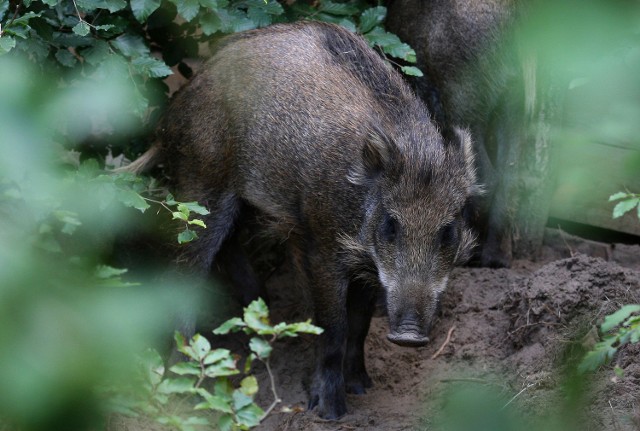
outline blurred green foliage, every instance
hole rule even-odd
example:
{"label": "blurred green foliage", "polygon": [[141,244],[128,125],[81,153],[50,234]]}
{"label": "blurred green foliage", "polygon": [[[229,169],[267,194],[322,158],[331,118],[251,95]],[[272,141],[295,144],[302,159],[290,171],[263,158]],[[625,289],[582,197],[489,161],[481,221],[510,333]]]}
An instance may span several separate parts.
{"label": "blurred green foliage", "polygon": [[[559,2],[550,0],[540,0],[532,3],[522,27],[516,36],[523,50],[536,56],[540,68],[546,73],[547,85],[563,95],[560,114],[555,120],[555,140],[566,148],[564,156],[566,160],[589,160],[583,155],[585,143],[596,143],[614,149],[627,149],[631,155],[620,163],[615,172],[605,172],[602,165],[587,166],[584,171],[592,172],[605,182],[636,176],[640,168],[640,88],[640,7],[637,2],[626,0],[567,0]],[[621,190],[628,184],[611,184]],[[589,184],[589,178],[583,178],[583,183]]]}
{"label": "blurred green foliage", "polygon": [[[145,346],[157,344],[160,336],[171,332],[170,312],[178,303],[186,307],[189,300],[175,290],[175,284],[164,286],[157,282],[144,288],[124,279],[126,270],[110,267],[104,259],[110,252],[112,236],[126,231],[133,203],[125,190],[133,190],[135,181],[122,190],[119,178],[100,174],[97,162],[90,160],[81,161],[79,154],[65,150],[59,141],[82,139],[92,132],[87,126],[93,119],[125,115],[127,106],[132,107],[131,82],[116,75],[97,85],[95,77],[124,65],[106,62],[92,74],[77,79],[72,86],[59,86],[55,71],[45,77],[28,61],[6,56],[0,59],[0,187],[0,345],[0,418],[18,429],[84,429],[95,425],[103,404],[94,391],[95,387],[127,371],[132,365],[132,354]],[[122,131],[131,125],[124,120]]]}

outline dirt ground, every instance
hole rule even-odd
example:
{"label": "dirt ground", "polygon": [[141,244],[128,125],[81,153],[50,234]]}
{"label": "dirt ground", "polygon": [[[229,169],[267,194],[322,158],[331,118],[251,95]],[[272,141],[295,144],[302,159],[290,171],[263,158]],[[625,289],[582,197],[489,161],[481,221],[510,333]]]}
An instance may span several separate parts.
{"label": "dirt ground", "polygon": [[[338,421],[325,421],[306,410],[307,390],[314,368],[314,340],[312,336],[290,339],[276,344],[271,360],[279,395],[290,412],[275,411],[258,429],[263,431],[282,430],[444,430],[492,431],[501,430],[594,430],[621,431],[640,430],[640,345],[626,346],[616,355],[612,365],[587,376],[571,376],[571,366],[596,340],[595,326],[608,314],[629,303],[640,303],[640,246],[610,245],[586,241],[549,229],[542,254],[536,261],[515,261],[511,269],[459,268],[454,271],[442,300],[441,312],[432,332],[430,345],[419,348],[404,348],[388,342],[386,316],[374,317],[366,345],[366,362],[374,386],[363,395],[347,395],[348,414]],[[285,265],[272,276],[268,283],[272,321],[301,321],[311,316],[300,288],[292,288],[292,278]],[[265,408],[272,402],[266,370],[259,366],[255,369],[261,386],[257,402]],[[122,430],[159,429],[129,422]],[[613,364],[625,371],[620,377],[613,372]]]}
{"label": "dirt ground", "polygon": [[[593,345],[595,327],[605,315],[628,303],[640,303],[640,246],[608,246],[549,231],[547,243],[538,262],[518,261],[509,269],[461,268],[455,270],[443,299],[441,313],[432,333],[432,342],[423,348],[403,348],[386,341],[387,325],[385,317],[375,317],[366,343],[367,367],[375,386],[364,395],[348,395],[348,414],[338,421],[325,421],[305,410],[308,384],[313,371],[314,351],[312,338],[293,339],[277,346],[272,357],[278,389],[284,405],[301,410],[296,413],[276,413],[266,420],[259,430],[425,430],[445,428],[448,394],[459,388],[491,393],[505,402],[496,409],[510,410],[529,429],[549,429],[552,421],[558,429],[609,430],[640,430],[640,349],[637,345],[623,349],[613,361],[625,371],[622,377],[616,377],[610,366],[588,378],[579,377],[579,385],[585,384],[585,397],[572,405],[570,393],[573,383],[566,383],[566,362],[581,354],[580,345]],[[291,289],[287,272],[274,276],[269,286],[273,319],[291,321],[304,318],[306,312]],[[265,407],[271,400],[267,387],[267,373],[263,370],[258,373],[263,389],[260,400]],[[485,424],[465,429],[497,429]],[[451,333],[449,340],[438,355],[434,356]]]}

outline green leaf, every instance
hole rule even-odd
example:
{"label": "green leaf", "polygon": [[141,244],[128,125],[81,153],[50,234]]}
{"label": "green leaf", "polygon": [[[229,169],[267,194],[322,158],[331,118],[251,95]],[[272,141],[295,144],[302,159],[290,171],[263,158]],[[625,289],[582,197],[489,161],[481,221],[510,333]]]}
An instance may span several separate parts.
{"label": "green leaf", "polygon": [[422,71],[418,68],[413,66],[402,66],[401,69],[402,72],[407,75],[412,76],[420,77],[424,76]]}
{"label": "green leaf", "polygon": [[202,227],[202,228],[206,228],[206,226],[204,222],[202,220],[198,219],[188,220],[188,224],[192,225],[196,225]]}
{"label": "green leaf", "polygon": [[112,24],[103,24],[105,25],[100,25],[94,26],[95,29],[101,31],[107,31],[115,28],[116,26]]}
{"label": "green leaf", "polygon": [[264,414],[264,411],[257,405],[253,403],[245,407],[244,407],[236,412],[237,423],[241,426],[244,426],[250,428],[257,427],[260,423],[260,421]]}
{"label": "green leaf", "polygon": [[206,366],[220,361],[226,358],[231,358],[231,352],[227,349],[218,348],[210,351],[204,358],[203,362]]}
{"label": "green leaf", "polygon": [[43,38],[35,36],[34,34],[26,39],[19,42],[16,46],[30,57],[37,62],[41,62],[45,60],[49,55],[49,45]]}
{"label": "green leaf", "polygon": [[110,54],[110,49],[109,45],[106,41],[102,40],[96,40],[94,44],[90,47],[86,48],[81,51],[81,54],[87,63],[91,65],[95,66],[103,62]]}
{"label": "green leaf", "polygon": [[259,388],[257,380],[255,376],[246,376],[241,382],[240,387],[240,391],[244,393],[244,394],[248,396],[252,396],[257,393]]}
{"label": "green leaf", "polygon": [[218,425],[220,429],[220,431],[230,431],[234,429],[234,423],[233,416],[230,414],[225,414],[220,417],[218,421]]}
{"label": "green leaf", "polygon": [[345,28],[350,31],[350,32],[355,33],[358,31],[354,22],[347,18],[343,18],[338,21],[337,24]]}
{"label": "green leaf", "polygon": [[77,62],[77,58],[67,49],[62,48],[56,52],[55,56],[59,63],[66,67],[73,67]]}
{"label": "green leaf", "polygon": [[200,5],[203,7],[208,8],[213,10],[217,10],[219,6],[217,0],[199,0]]}
{"label": "green leaf", "polygon": [[123,204],[128,207],[131,207],[143,212],[151,206],[144,200],[144,198],[134,191],[130,189],[118,189],[116,193],[116,198]]}
{"label": "green leaf", "polygon": [[9,28],[16,26],[28,26],[29,22],[29,20],[33,18],[40,17],[42,14],[42,12],[38,13],[35,13],[31,11],[28,12],[18,17],[14,20],[11,23],[11,27],[6,27]]}
{"label": "green leaf", "polygon": [[196,416],[191,416],[184,421],[184,424],[189,425],[206,426],[210,425],[210,423],[207,418]]}
{"label": "green leaf", "polygon": [[274,327],[274,331],[278,337],[294,337],[301,333],[306,333],[318,335],[322,333],[323,329],[319,327],[312,324],[310,318],[308,321],[302,322],[287,324],[283,322],[278,324]]}
{"label": "green leaf", "polygon": [[250,372],[253,361],[256,359],[256,355],[252,353],[249,355],[248,355],[245,361],[244,368],[244,374],[248,374]]}
{"label": "green leaf", "polygon": [[257,8],[258,6],[261,8],[267,13],[273,15],[280,15],[284,13],[284,9],[280,3],[276,0],[254,0],[254,5],[255,3]]}
{"label": "green leaf", "polygon": [[253,404],[253,398],[245,394],[238,389],[233,392],[232,400],[233,398],[233,407],[236,412],[245,407],[249,405]]}
{"label": "green leaf", "polygon": [[159,0],[131,0],[130,3],[133,15],[139,23],[144,23],[151,14],[160,7],[161,1]]}
{"label": "green leaf", "polygon": [[199,376],[201,372],[200,367],[196,364],[192,362],[179,362],[171,367],[170,370],[172,372],[179,375],[192,375]]}
{"label": "green leaf", "polygon": [[198,392],[205,400],[204,402],[199,404],[193,408],[197,410],[204,409],[210,409],[218,411],[225,413],[233,413],[233,409],[231,407],[229,398],[224,397],[217,395],[212,395],[205,391],[201,391],[199,388]]}
{"label": "green leaf", "polygon": [[170,193],[168,193],[164,201],[165,201],[166,204],[172,206],[172,205],[176,205],[177,203],[174,199],[173,195]]}
{"label": "green leaf", "polygon": [[380,27],[375,27],[374,29],[364,35],[365,39],[371,44],[375,44],[383,47],[401,43],[400,39],[395,35],[386,31]]}
{"label": "green leaf", "polygon": [[235,10],[231,11],[224,9],[220,9],[217,13],[222,23],[222,27],[224,32],[239,32],[256,28],[255,24],[252,20],[248,19],[245,13],[239,10]]}
{"label": "green leaf", "polygon": [[176,331],[174,333],[174,340],[176,345],[179,349],[188,345],[185,338],[180,332]]}
{"label": "green leaf", "polygon": [[107,279],[115,277],[122,275],[128,271],[128,269],[122,269],[116,268],[106,265],[97,265],[95,272],[95,277],[102,279]]}
{"label": "green leaf", "polygon": [[265,340],[261,338],[257,337],[252,337],[249,343],[250,350],[255,353],[259,358],[263,360],[268,358],[272,351],[272,346]]}
{"label": "green leaf", "polygon": [[172,219],[177,220],[187,221],[188,220],[188,216],[181,212],[172,212]]}
{"label": "green leaf", "polygon": [[613,370],[615,375],[619,378],[625,377],[624,376],[624,370],[620,367],[616,365]]}
{"label": "green leaf", "polygon": [[182,244],[190,242],[198,238],[198,237],[195,231],[187,229],[186,229],[179,234],[177,239],[179,244]]}
{"label": "green leaf", "polygon": [[179,208],[183,207],[187,209],[192,212],[194,212],[200,215],[207,215],[211,213],[204,207],[196,202],[184,202],[180,204]]}
{"label": "green leaf", "polygon": [[640,305],[633,304],[629,305],[626,305],[622,307],[614,313],[605,317],[604,321],[601,326],[601,331],[604,333],[608,332],[617,326],[634,313],[640,312]]}
{"label": "green leaf", "polygon": [[588,352],[582,361],[578,366],[578,372],[583,373],[591,371],[594,371],[601,366],[607,363],[610,358],[612,358],[616,351],[616,349],[609,346],[603,346],[599,348],[597,343],[596,350]]}
{"label": "green leaf", "polygon": [[194,386],[197,379],[191,378],[182,377],[178,378],[168,378],[162,381],[158,386],[158,392],[162,394],[179,394],[194,393],[195,391]]}
{"label": "green leaf", "polygon": [[618,218],[634,208],[640,203],[640,198],[629,198],[631,199],[624,200],[620,202],[614,207],[613,212],[613,219]]}
{"label": "green leaf", "polygon": [[273,328],[270,324],[269,320],[268,309],[265,302],[260,297],[259,299],[252,301],[244,311],[244,321],[252,330],[261,335],[269,334],[273,333]]}
{"label": "green leaf", "polygon": [[221,378],[216,380],[214,384],[214,388],[215,394],[227,398],[231,398],[233,393],[234,389],[230,382],[228,378]]}
{"label": "green leaf", "polygon": [[156,59],[152,57],[142,57],[135,58],[131,63],[135,71],[140,74],[152,78],[156,78],[165,77],[173,74],[170,68],[161,60]]}
{"label": "green leaf", "polygon": [[223,25],[220,19],[217,14],[213,13],[206,13],[199,19],[200,26],[203,32],[207,37],[223,29]]}
{"label": "green leaf", "polygon": [[158,385],[163,379],[165,369],[163,361],[158,352],[152,349],[146,349],[139,357],[141,367],[142,367],[145,374],[146,381],[154,386]]}
{"label": "green leaf", "polygon": [[259,28],[269,26],[272,22],[272,17],[270,14],[266,13],[264,9],[259,7],[249,7],[247,11],[247,15],[250,20],[254,23],[255,27]]}
{"label": "green leaf", "polygon": [[234,375],[239,373],[239,370],[237,369],[236,362],[231,356],[228,356],[210,365],[205,368],[205,375],[208,377],[218,377]]}
{"label": "green leaf", "polygon": [[262,0],[253,0],[248,8],[247,13],[248,18],[253,21],[256,27],[264,27],[270,25],[273,20],[273,16],[281,15],[284,11],[281,5],[276,1],[269,2]]}
{"label": "green leaf", "polygon": [[358,7],[352,4],[348,3],[340,3],[334,2],[327,0],[322,0],[319,9],[319,11],[335,15],[346,15],[350,16],[354,15],[358,13]]}
{"label": "green leaf", "polygon": [[60,232],[70,235],[76,230],[76,228],[82,224],[77,213],[71,211],[61,210],[55,210],[52,214],[56,219],[64,224]]}
{"label": "green leaf", "polygon": [[362,12],[360,16],[360,20],[359,24],[358,29],[360,33],[366,33],[375,27],[383,22],[386,16],[387,12],[386,7],[382,6],[376,6],[368,9]]}
{"label": "green leaf", "polygon": [[10,36],[4,35],[5,36],[0,36],[0,55],[4,54],[8,52],[16,46],[16,42],[15,38]]}
{"label": "green leaf", "polygon": [[416,63],[416,53],[408,44],[404,43],[398,43],[382,47],[385,53],[394,57],[399,58],[412,63]]}
{"label": "green leaf", "polygon": [[198,0],[169,0],[176,5],[179,14],[188,22],[192,20],[196,17],[198,13],[200,8],[200,4]]}
{"label": "green leaf", "polygon": [[213,330],[213,333],[217,335],[224,335],[230,332],[236,332],[242,328],[247,326],[242,319],[238,317],[235,317],[228,320],[222,324],[217,328]]}
{"label": "green leaf", "polygon": [[609,197],[609,202],[625,198],[629,196],[629,194],[625,192],[619,192],[615,193]]}
{"label": "green leaf", "polygon": [[88,35],[90,32],[90,28],[88,24],[84,21],[80,21],[79,23],[75,25],[72,29],[74,33],[78,35],[83,37]]}
{"label": "green leaf", "polygon": [[123,9],[127,6],[127,2],[124,0],[100,0],[96,3],[98,4],[98,8],[107,9],[112,13],[116,12]]}
{"label": "green leaf", "polygon": [[208,340],[200,334],[196,334],[192,339],[190,344],[196,354],[196,359],[200,360],[204,359],[207,354],[211,351],[211,346]]}
{"label": "green leaf", "polygon": [[143,38],[137,35],[127,34],[122,34],[111,42],[114,47],[120,51],[125,56],[134,58],[143,56],[148,57],[150,53],[150,51]]}

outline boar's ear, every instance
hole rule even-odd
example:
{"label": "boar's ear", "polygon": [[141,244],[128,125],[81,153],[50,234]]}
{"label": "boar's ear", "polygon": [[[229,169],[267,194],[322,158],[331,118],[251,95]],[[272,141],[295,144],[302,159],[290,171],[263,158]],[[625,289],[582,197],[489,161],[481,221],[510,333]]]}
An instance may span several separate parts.
{"label": "boar's ear", "polygon": [[453,137],[458,145],[464,159],[465,168],[468,184],[468,194],[472,196],[478,196],[484,194],[484,189],[482,185],[478,184],[475,165],[475,158],[472,140],[470,133],[465,129],[454,127],[453,132]]}
{"label": "boar's ear", "polygon": [[390,168],[397,155],[398,149],[396,145],[384,134],[377,130],[370,130],[362,148],[360,160],[357,160],[348,175],[348,180],[354,184],[361,185],[377,177],[384,171]]}

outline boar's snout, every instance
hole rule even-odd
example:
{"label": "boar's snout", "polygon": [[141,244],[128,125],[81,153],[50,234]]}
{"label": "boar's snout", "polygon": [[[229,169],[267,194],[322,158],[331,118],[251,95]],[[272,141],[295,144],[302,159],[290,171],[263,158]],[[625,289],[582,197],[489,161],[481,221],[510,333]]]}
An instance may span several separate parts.
{"label": "boar's snout", "polygon": [[424,328],[415,321],[415,319],[404,319],[399,325],[391,329],[391,332],[387,336],[388,340],[401,346],[410,347],[417,347],[426,345],[430,340]]}
{"label": "boar's snout", "polygon": [[398,345],[406,347],[418,347],[426,345],[430,340],[427,336],[424,336],[414,332],[406,332],[402,333],[392,332],[387,335],[388,340]]}

